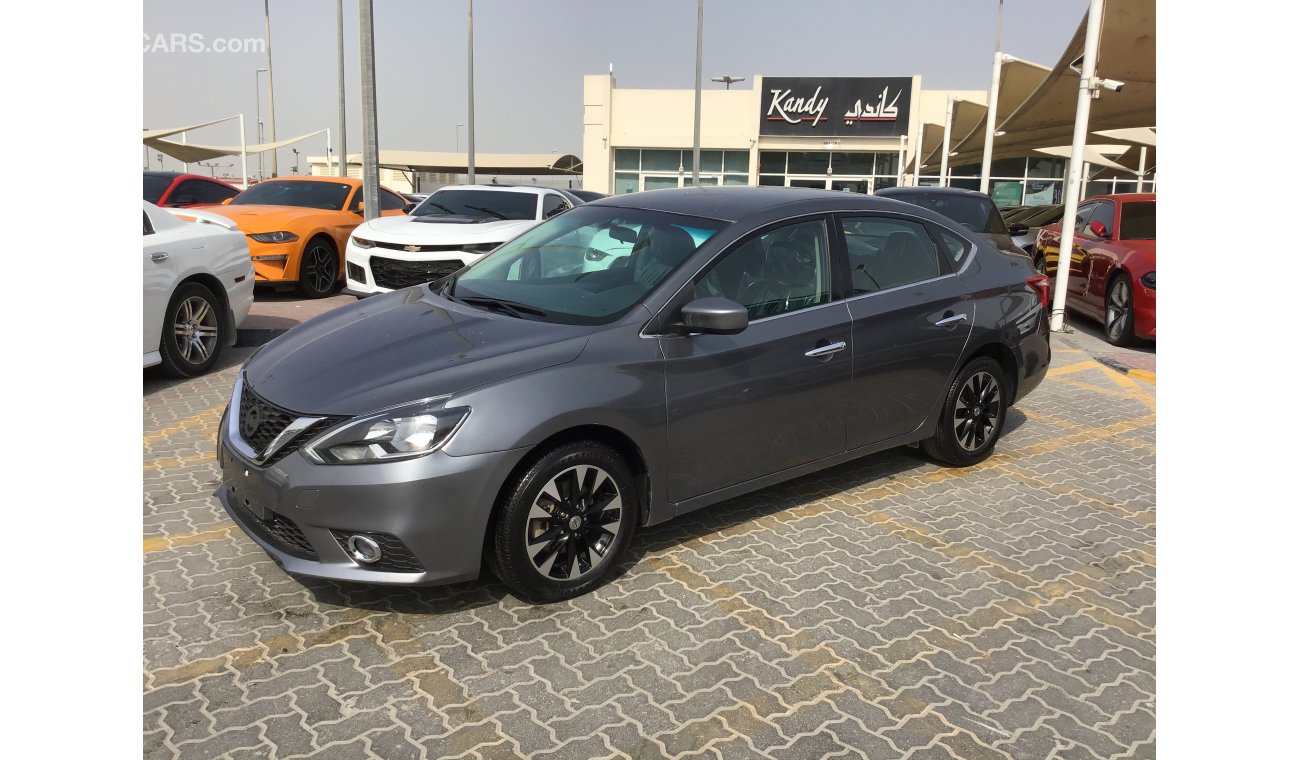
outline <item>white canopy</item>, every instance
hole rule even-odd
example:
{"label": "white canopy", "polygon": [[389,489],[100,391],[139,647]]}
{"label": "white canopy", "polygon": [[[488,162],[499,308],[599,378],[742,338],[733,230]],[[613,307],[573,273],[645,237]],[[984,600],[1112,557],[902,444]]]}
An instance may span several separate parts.
{"label": "white canopy", "polygon": [[183,144],[155,138],[148,138],[144,141],[147,146],[183,162],[190,163],[233,155],[239,155],[243,152],[250,154],[262,153],[280,148],[326,132],[326,130],[319,130],[314,132],[270,143],[265,143],[245,146],[214,146],[191,143]]}
{"label": "white canopy", "polygon": [[196,130],[204,127],[238,118],[238,116],[232,116],[193,125],[181,127],[150,130],[147,129],[143,131],[143,140],[147,143],[151,140],[162,138],[172,135]]}

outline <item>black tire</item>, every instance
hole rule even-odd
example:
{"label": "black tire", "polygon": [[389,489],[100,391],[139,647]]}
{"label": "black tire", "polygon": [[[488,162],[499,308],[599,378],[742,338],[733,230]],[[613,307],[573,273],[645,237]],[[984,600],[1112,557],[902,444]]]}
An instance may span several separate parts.
{"label": "black tire", "polygon": [[174,293],[166,309],[159,346],[162,368],[166,373],[176,377],[193,377],[206,373],[216,363],[227,340],[223,306],[209,288],[196,282],[182,284]]}
{"label": "black tire", "polygon": [[1103,322],[1105,338],[1110,344],[1121,347],[1131,345],[1134,340],[1134,325],[1133,292],[1131,282],[1126,274],[1120,273],[1112,280],[1107,289],[1104,307],[1104,318]]}
{"label": "black tire", "polygon": [[1001,365],[990,357],[979,357],[968,363],[957,375],[948,391],[935,435],[921,443],[922,450],[931,458],[949,466],[965,467],[977,464],[990,456],[1003,429],[1011,400],[1010,389]]}
{"label": "black tire", "polygon": [[[491,529],[488,555],[490,569],[520,598],[531,603],[548,603],[579,596],[595,588],[606,577],[629,542],[639,515],[634,479],[624,460],[613,449],[594,441],[578,441],[557,446],[544,453],[505,490]],[[579,471],[585,476],[586,483],[578,483]],[[548,488],[559,501],[543,491]],[[609,506],[617,497],[618,507]]]}
{"label": "black tire", "polygon": [[298,283],[298,291],[303,297],[313,299],[325,297],[333,293],[339,283],[339,258],[337,248],[331,240],[321,235],[310,239],[302,252]]}

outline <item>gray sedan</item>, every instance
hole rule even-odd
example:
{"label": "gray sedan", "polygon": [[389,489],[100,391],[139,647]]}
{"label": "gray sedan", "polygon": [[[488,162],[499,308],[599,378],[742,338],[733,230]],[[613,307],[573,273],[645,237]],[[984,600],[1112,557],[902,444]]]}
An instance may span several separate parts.
{"label": "gray sedan", "polygon": [[592,590],[607,575],[635,530],[758,489],[895,446],[918,445],[938,462],[966,467],[990,456],[1012,405],[1040,384],[1049,366],[1047,283],[1023,257],[1006,254],[942,215],[902,202],[836,192],[775,188],[699,188],[648,192],[597,200],[548,220],[451,277],[347,305],[296,328],[256,352],[239,375],[219,432],[220,502],[235,521],[289,573],[357,582],[418,585],[473,579],[485,564],[521,598],[541,603]]}

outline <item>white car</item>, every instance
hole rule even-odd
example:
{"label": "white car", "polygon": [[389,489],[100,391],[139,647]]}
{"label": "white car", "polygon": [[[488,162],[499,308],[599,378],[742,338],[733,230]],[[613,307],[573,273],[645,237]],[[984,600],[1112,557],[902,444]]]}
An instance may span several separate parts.
{"label": "white car", "polygon": [[246,237],[224,218],[193,209],[165,210],[143,201],[143,339],[143,367],[161,364],[167,373],[181,377],[192,377],[210,370],[224,347],[235,343],[237,327],[247,315],[253,302],[254,272]]}
{"label": "white car", "polygon": [[344,292],[360,298],[421,284],[446,276],[479,259],[502,243],[514,238],[542,221],[583,203],[581,199],[563,190],[542,187],[501,185],[446,186],[430,195],[407,215],[372,219],[355,228],[346,247],[346,280]]}

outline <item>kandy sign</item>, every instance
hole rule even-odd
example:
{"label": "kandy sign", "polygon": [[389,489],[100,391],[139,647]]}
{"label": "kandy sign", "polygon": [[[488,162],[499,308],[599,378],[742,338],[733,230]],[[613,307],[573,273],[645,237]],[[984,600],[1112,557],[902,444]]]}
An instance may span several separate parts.
{"label": "kandy sign", "polygon": [[765,77],[762,81],[763,91],[759,135],[890,137],[908,133],[913,78],[909,77],[877,78],[789,78]]}

